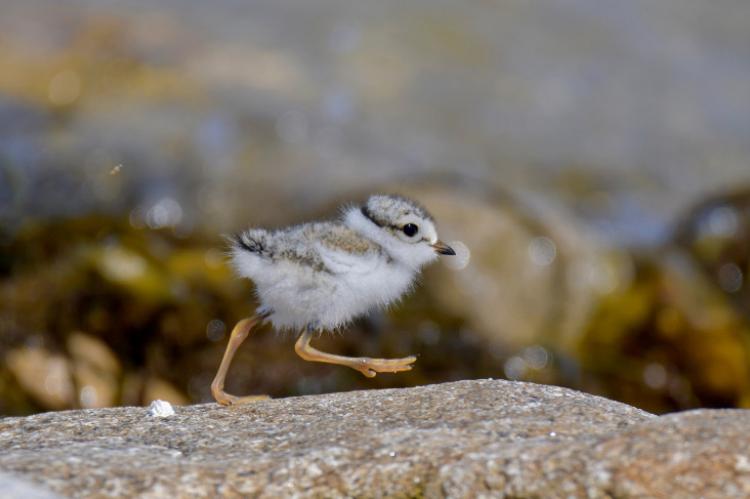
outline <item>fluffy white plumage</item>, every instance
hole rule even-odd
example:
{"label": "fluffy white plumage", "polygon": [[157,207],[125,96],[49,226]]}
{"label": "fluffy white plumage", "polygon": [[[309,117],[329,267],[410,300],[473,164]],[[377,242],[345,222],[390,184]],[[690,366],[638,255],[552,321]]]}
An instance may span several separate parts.
{"label": "fluffy white plumage", "polygon": [[410,287],[421,267],[437,258],[437,253],[453,254],[452,249],[438,240],[433,218],[417,203],[399,196],[374,195],[364,205],[345,208],[339,221],[313,222],[278,230],[250,229],[236,236],[231,246],[232,260],[237,273],[254,281],[261,309],[270,312],[269,320],[278,329],[312,327],[320,329],[334,329],[377,306],[385,306],[401,297]]}

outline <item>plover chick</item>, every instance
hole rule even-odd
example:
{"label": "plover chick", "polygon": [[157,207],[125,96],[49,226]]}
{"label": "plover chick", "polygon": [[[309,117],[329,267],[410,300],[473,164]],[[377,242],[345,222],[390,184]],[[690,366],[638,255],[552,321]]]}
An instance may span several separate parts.
{"label": "plover chick", "polygon": [[213,396],[220,404],[227,405],[260,399],[266,396],[237,397],[224,392],[225,377],[235,352],[254,326],[260,322],[268,321],[278,329],[292,329],[301,331],[294,349],[302,359],[346,366],[359,371],[369,378],[378,373],[408,371],[416,360],[415,356],[393,359],[341,356],[319,351],[310,345],[313,332],[338,328],[374,308],[386,306],[399,298],[412,287],[420,268],[440,255],[456,255],[452,248],[438,239],[434,218],[416,202],[400,196],[388,195],[372,195],[362,206],[345,206],[339,220],[307,223],[278,230],[250,229],[236,235],[230,240],[232,264],[240,276],[250,278],[255,284],[260,305],[254,316],[240,321],[232,331],[223,359],[211,387]]}

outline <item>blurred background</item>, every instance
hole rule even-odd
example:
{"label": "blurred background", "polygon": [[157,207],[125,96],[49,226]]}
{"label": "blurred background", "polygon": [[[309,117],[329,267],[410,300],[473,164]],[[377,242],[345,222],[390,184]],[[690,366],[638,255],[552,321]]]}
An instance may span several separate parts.
{"label": "blurred background", "polygon": [[355,322],[350,331],[317,339],[318,348],[347,355],[420,356],[413,372],[367,379],[351,369],[304,362],[293,353],[294,337],[262,328],[242,346],[226,384],[232,394],[267,393],[275,397],[366,388],[408,386],[470,378],[495,377],[565,385],[660,413],[694,407],[750,407],[750,3],[744,0],[554,0],[489,2],[306,0],[2,0],[0,18],[0,415],[16,415],[56,409],[145,404],[158,397],[180,404],[211,401],[209,386],[234,323],[254,310],[252,283],[235,278],[226,264],[221,235],[253,226],[275,226],[335,215],[338,204],[362,200],[373,191],[397,192],[417,198],[435,214],[443,239],[464,241],[472,250],[472,263],[461,272],[437,265],[428,269],[418,289],[397,306]]}

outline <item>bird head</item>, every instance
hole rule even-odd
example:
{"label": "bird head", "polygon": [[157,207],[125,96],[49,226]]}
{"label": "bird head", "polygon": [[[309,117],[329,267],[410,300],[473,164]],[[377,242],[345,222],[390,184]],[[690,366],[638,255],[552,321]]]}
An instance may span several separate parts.
{"label": "bird head", "polygon": [[392,258],[413,268],[418,268],[441,255],[455,255],[454,249],[439,240],[433,217],[418,203],[405,197],[392,195],[373,195],[357,209],[352,209],[347,215],[347,221],[351,227],[381,245]]}

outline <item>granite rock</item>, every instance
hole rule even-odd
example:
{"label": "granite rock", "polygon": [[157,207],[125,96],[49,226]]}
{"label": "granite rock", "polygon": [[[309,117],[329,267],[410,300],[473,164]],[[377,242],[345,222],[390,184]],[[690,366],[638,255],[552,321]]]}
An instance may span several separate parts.
{"label": "granite rock", "polygon": [[704,410],[658,417],[620,403],[558,387],[497,380],[474,380],[404,389],[362,391],[271,400],[229,408],[211,404],[177,407],[174,417],[150,418],[146,408],[134,407],[57,412],[0,420],[0,469],[66,496],[139,496],[150,497],[196,496],[413,497],[541,496],[550,497],[645,497],[746,496],[750,491],[750,411]]}
{"label": "granite rock", "polygon": [[25,479],[9,474],[0,472],[0,487],[3,497],[13,498],[36,499],[59,499],[60,496],[45,489]]}

